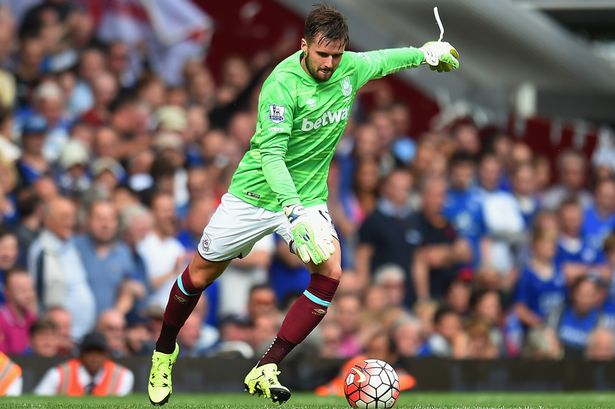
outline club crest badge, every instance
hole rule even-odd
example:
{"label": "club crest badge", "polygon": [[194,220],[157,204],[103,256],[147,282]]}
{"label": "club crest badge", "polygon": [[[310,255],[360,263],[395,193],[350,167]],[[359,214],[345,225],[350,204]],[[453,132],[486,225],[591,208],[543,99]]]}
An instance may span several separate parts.
{"label": "club crest badge", "polygon": [[307,107],[311,108],[315,108],[316,106],[316,100],[314,98],[310,98],[305,102]]}
{"label": "club crest badge", "polygon": [[342,80],[341,85],[342,94],[347,97],[351,95],[352,91],[352,85],[350,81],[349,77],[346,77]]}
{"label": "club crest badge", "polygon": [[285,117],[284,118],[285,108],[282,106],[276,105],[271,103],[270,108],[270,113],[269,117],[272,122],[275,123],[279,123],[284,121]]}

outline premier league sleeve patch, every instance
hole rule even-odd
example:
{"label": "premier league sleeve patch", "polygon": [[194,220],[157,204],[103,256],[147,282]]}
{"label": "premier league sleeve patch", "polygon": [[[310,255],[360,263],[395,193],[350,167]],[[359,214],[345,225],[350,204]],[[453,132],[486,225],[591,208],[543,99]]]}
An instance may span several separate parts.
{"label": "premier league sleeve patch", "polygon": [[270,108],[270,112],[269,116],[270,120],[274,123],[278,123],[283,122],[285,118],[284,113],[285,115],[285,108],[282,106],[271,104],[269,110]]}

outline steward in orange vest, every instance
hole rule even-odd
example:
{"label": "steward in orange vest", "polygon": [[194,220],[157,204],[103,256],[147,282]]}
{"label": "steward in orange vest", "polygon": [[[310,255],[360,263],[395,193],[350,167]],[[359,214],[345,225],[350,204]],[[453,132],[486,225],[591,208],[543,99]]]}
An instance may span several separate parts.
{"label": "steward in orange vest", "polygon": [[2,352],[0,352],[0,396],[16,396],[21,395],[22,387],[22,369],[16,364],[9,359],[9,357]]}
{"label": "steward in orange vest", "polygon": [[102,334],[94,332],[85,336],[81,346],[79,358],[67,361],[49,370],[35,389],[34,393],[40,395],[53,395],[76,396],[90,395],[99,396],[122,396],[131,392],[134,382],[134,375],[130,370],[108,359],[108,350],[105,338]]}

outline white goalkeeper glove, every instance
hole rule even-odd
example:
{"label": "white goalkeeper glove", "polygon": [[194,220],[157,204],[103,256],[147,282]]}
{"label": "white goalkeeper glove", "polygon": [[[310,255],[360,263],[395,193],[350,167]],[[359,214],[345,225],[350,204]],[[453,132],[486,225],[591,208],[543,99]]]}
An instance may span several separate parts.
{"label": "white goalkeeper glove", "polygon": [[284,211],[290,223],[290,231],[294,244],[294,248],[296,253],[304,263],[313,262],[316,264],[320,264],[328,260],[335,250],[332,240],[332,237],[325,220],[321,220],[316,218],[310,218],[302,205],[299,204],[285,207]]}
{"label": "white goalkeeper glove", "polygon": [[447,72],[453,69],[458,69],[460,64],[458,60],[459,54],[455,48],[449,42],[431,41],[426,43],[419,49],[423,51],[425,62],[429,65],[431,70],[436,70],[440,72],[444,71]]}

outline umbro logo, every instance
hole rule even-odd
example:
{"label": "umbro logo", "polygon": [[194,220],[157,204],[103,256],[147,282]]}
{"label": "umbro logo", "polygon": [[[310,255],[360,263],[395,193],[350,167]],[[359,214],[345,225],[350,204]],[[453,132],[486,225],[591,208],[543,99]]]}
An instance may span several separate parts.
{"label": "umbro logo", "polygon": [[314,98],[310,98],[305,101],[306,106],[310,108],[315,108],[316,106],[316,100]]}

